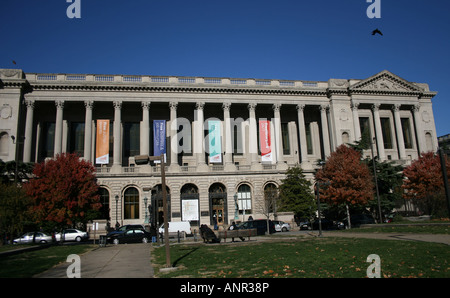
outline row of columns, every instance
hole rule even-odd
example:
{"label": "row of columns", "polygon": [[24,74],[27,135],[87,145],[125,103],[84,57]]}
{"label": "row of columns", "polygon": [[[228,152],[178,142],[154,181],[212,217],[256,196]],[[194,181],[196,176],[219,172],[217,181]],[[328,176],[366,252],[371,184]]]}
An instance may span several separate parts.
{"label": "row of columns", "polygon": [[[377,150],[378,154],[380,160],[385,160],[386,156],[384,148],[384,142],[382,132],[381,120],[380,116],[379,111],[381,104],[377,103],[372,105],[372,109],[373,113],[375,129]],[[399,159],[406,159],[406,153],[402,126],[401,121],[400,112],[401,104],[394,104],[392,108],[394,116],[394,121],[395,129],[397,137],[397,143],[399,155]],[[353,102],[351,106],[352,110],[354,124],[355,138],[356,140],[360,140],[361,136],[358,111],[359,103]],[[412,109],[414,117],[414,125],[417,132],[421,132],[421,124],[419,120],[420,106],[419,104],[415,104]],[[418,133],[417,136],[418,138],[417,143],[419,147],[418,150],[420,152],[426,148],[420,148],[421,144],[424,144],[422,133]]]}
{"label": "row of columns", "polygon": [[[204,159],[204,142],[203,131],[204,115],[203,110],[205,102],[198,102],[196,105],[194,127],[194,140],[193,145],[198,167],[203,167],[207,165]],[[121,166],[122,149],[121,142],[121,115],[122,101],[113,101],[114,112],[113,133],[113,167]],[[259,165],[258,156],[257,130],[256,111],[257,103],[251,103],[247,105],[249,112],[249,146],[251,165]],[[222,105],[223,110],[225,139],[225,145],[224,164],[229,167],[233,167],[232,156],[232,133],[230,111],[231,107],[231,103],[227,102]],[[85,126],[84,149],[84,159],[89,160],[93,160],[92,153],[92,130],[93,110],[94,102],[90,100],[84,101],[85,107]],[[33,123],[34,101],[26,100],[27,111],[26,116],[24,151],[23,160],[29,163],[31,156]],[[150,129],[150,102],[142,102],[142,126],[140,148],[141,155],[150,155],[149,141]],[[56,113],[54,155],[62,153],[64,101],[55,101]],[[307,162],[307,147],[305,122],[304,113],[305,104],[298,104],[296,107],[298,112],[298,116],[300,143],[300,162]],[[281,165],[284,161],[282,152],[281,125],[281,117],[280,112],[281,104],[273,104],[274,115],[275,145],[277,160]],[[328,105],[321,105],[320,109],[323,137],[324,150],[325,156],[329,155],[331,150],[330,145],[330,138],[328,128],[327,114]],[[177,102],[169,102],[170,114],[170,119],[172,127],[177,127]],[[177,167],[177,151],[172,149],[170,152],[171,167]],[[169,135],[171,139],[175,138],[177,131],[169,128]]]}

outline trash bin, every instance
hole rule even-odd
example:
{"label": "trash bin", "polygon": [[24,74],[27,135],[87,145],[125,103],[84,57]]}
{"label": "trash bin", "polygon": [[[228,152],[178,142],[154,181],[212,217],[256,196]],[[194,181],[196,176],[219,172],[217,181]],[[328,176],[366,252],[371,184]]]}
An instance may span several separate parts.
{"label": "trash bin", "polygon": [[107,240],[106,235],[100,235],[99,242],[99,246],[101,247],[105,247],[106,245]]}

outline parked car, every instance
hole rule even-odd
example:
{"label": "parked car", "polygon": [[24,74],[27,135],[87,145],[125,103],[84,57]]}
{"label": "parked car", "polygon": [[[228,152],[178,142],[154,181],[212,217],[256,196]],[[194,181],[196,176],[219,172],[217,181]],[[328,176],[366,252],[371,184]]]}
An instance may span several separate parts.
{"label": "parked car", "polygon": [[[87,232],[81,231],[77,229],[66,229],[62,231],[63,237],[63,241],[74,241],[79,242],[87,240],[89,237]],[[61,239],[61,233],[56,233],[55,236],[56,241],[60,241]]]}
{"label": "parked car", "polygon": [[[336,224],[332,221],[328,219],[324,218],[321,218],[321,229],[324,230],[331,230],[336,229],[338,228]],[[319,230],[319,221],[317,218],[312,224],[312,229],[315,230]]]}
{"label": "parked car", "polygon": [[[169,233],[181,231],[179,232],[185,232],[186,235],[191,235],[192,233],[190,223],[187,221],[179,221],[177,222],[168,222],[168,231]],[[159,229],[159,233],[164,234],[164,224],[162,224]]]}
{"label": "parked car", "polygon": [[[257,220],[253,220],[242,222],[235,226],[239,229],[257,229],[257,235],[265,235],[265,234],[267,230],[267,220],[263,219],[259,219]],[[270,220],[269,221],[269,233],[271,234],[276,232],[274,223]]]}
{"label": "parked car", "polygon": [[273,221],[273,222],[275,226],[275,230],[278,232],[286,232],[291,230],[291,228],[290,224],[282,221]]}
{"label": "parked car", "polygon": [[128,229],[124,231],[121,233],[115,233],[111,235],[107,234],[107,241],[113,243],[113,244],[126,243],[148,243],[151,238],[151,234],[143,229],[144,228],[131,228],[133,229]]}
{"label": "parked car", "polygon": [[145,228],[141,225],[137,224],[129,224],[131,225],[126,225],[122,226],[115,230],[110,232],[107,234],[107,238],[112,236],[116,234],[121,234],[129,230],[138,229],[143,229]]}
{"label": "parked car", "polygon": [[[358,227],[363,224],[375,224],[375,220],[374,219],[371,215],[367,214],[353,214],[355,215],[350,215],[350,220],[351,226],[352,228],[357,227]],[[348,222],[346,217],[343,221],[344,225],[347,226],[348,226]]]}
{"label": "parked car", "polygon": [[312,226],[311,228],[311,222],[306,218],[299,218],[297,221],[297,225],[298,225],[300,230],[311,230]]}
{"label": "parked car", "polygon": [[13,244],[18,244],[33,243],[41,243],[41,244],[45,243],[52,242],[52,236],[46,233],[42,232],[29,232],[24,234],[20,237],[13,240]]}

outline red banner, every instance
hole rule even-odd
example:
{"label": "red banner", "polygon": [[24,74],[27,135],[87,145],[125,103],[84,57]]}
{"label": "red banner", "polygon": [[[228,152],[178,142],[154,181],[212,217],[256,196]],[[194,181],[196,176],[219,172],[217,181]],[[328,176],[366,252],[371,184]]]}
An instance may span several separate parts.
{"label": "red banner", "polygon": [[261,160],[263,162],[272,162],[271,142],[270,133],[270,121],[268,120],[260,120],[259,123],[260,140]]}

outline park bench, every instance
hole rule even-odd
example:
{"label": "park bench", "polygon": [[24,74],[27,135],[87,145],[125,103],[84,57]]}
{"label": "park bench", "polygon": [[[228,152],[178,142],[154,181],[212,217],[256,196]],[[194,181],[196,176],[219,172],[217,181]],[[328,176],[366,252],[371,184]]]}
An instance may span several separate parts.
{"label": "park bench", "polygon": [[250,237],[258,235],[257,234],[257,229],[236,229],[234,230],[225,230],[219,231],[219,239],[224,239],[224,242],[226,242],[226,239],[229,238],[241,238],[248,237],[248,240],[250,240]]}

